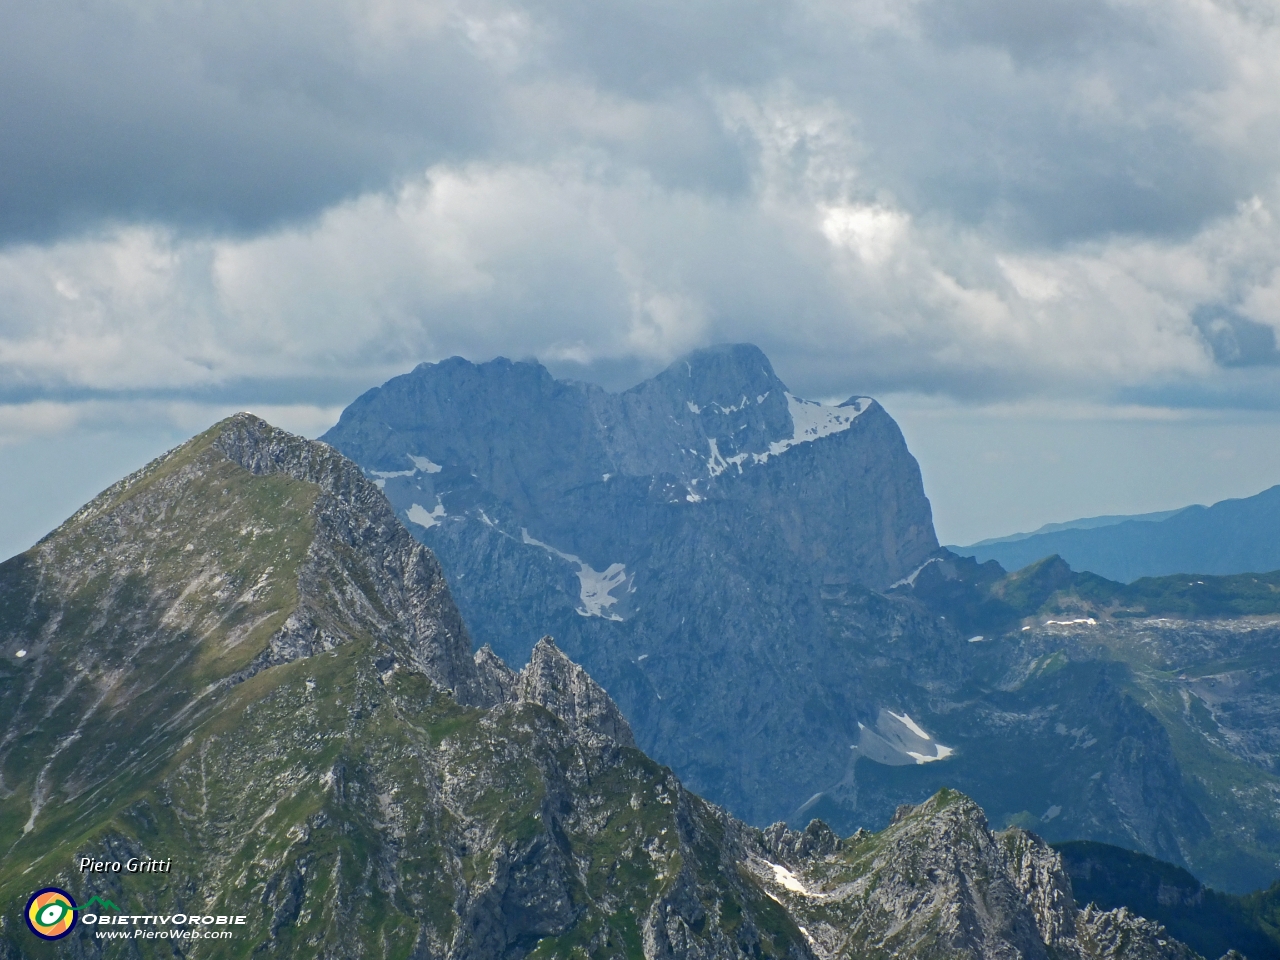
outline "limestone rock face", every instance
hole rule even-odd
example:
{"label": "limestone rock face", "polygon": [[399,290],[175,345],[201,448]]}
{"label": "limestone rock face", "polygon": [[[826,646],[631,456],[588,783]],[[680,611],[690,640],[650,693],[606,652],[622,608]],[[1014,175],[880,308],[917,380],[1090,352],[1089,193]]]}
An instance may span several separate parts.
{"label": "limestone rock face", "polygon": [[[552,633],[561,649],[585,667],[619,703],[640,745],[714,800],[757,823],[789,816],[816,793],[847,780],[860,729],[887,703],[866,688],[868,646],[914,618],[911,604],[891,602],[864,618],[856,608],[868,592],[907,576],[938,549],[920,473],[895,423],[876,401],[861,396],[831,407],[794,398],[757,347],[733,345],[694,352],[633,389],[617,394],[586,384],[558,381],[536,363],[444,361],[419,367],[356,400],[325,438],[380,484],[406,526],[438,555],[475,639],[515,666],[527,662],[539,637]],[[923,619],[911,643],[878,643],[875,652],[927,684],[957,682],[958,639]]]}
{"label": "limestone rock face", "polygon": [[382,480],[390,498],[406,514],[415,502],[429,515],[439,503],[450,517],[472,505],[459,496],[459,484],[469,486],[469,495],[507,511],[534,535],[590,553],[610,540],[591,529],[592,521],[612,515],[619,539],[632,539],[625,527],[637,521],[635,499],[692,505],[714,500],[752,503],[756,522],[776,527],[788,554],[818,571],[881,588],[906,575],[938,548],[918,468],[895,423],[874,400],[858,396],[835,408],[791,397],[762,352],[748,344],[699,350],[631,390],[615,395],[588,384],[555,381],[541,365],[497,360],[477,366],[459,358],[424,365],[355,400],[324,439]]}
{"label": "limestone rock face", "polygon": [[630,728],[616,705],[604,690],[579,666],[567,658],[555,645],[551,637],[543,637],[535,647],[529,663],[521,670],[514,683],[514,695],[517,700],[541,705],[574,729],[590,734],[595,734],[629,747],[635,746]]}

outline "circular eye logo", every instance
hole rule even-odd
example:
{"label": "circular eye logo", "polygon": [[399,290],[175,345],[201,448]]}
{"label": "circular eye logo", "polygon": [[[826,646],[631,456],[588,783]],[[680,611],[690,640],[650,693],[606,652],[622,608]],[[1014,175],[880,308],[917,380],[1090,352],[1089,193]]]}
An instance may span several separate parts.
{"label": "circular eye logo", "polygon": [[35,935],[46,940],[57,940],[68,935],[75,926],[77,905],[71,895],[59,888],[47,887],[36,892],[28,902],[25,915],[28,926]]}

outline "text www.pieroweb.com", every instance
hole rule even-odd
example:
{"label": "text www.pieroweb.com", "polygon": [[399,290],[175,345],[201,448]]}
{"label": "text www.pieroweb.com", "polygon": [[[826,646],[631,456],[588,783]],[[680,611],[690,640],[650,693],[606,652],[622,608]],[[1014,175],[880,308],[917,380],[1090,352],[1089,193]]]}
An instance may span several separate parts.
{"label": "text www.pieroweb.com", "polygon": [[145,930],[140,928],[121,930],[100,930],[95,932],[98,939],[169,939],[176,940],[213,939],[231,939],[234,931],[226,930],[213,930],[209,931],[176,929],[172,930]]}
{"label": "text www.pieroweb.com", "polygon": [[[98,939],[218,940],[233,938],[233,930],[207,928],[244,925],[248,917],[235,915],[201,916],[196,914],[156,915],[100,915],[88,914],[83,918],[86,925],[98,927],[95,933]],[[109,925],[116,929],[102,929]]]}

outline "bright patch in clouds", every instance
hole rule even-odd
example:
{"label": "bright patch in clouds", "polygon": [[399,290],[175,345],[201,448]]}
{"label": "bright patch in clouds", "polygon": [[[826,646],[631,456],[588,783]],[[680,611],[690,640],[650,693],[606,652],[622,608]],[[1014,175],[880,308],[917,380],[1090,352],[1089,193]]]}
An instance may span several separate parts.
{"label": "bright patch in clouds", "polygon": [[822,233],[835,245],[847,248],[855,252],[861,260],[872,266],[881,264],[894,252],[894,248],[907,232],[908,218],[902,213],[874,206],[852,206],[844,205],[827,209],[822,222]]}

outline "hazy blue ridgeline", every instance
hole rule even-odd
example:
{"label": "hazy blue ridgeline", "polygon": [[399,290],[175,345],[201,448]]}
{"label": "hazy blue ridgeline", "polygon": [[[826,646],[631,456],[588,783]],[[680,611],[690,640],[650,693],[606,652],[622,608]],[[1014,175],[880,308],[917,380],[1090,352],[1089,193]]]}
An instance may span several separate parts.
{"label": "hazy blue ridgeline", "polygon": [[1222,575],[1280,570],[1280,484],[1249,498],[1225,500],[1208,507],[1190,506],[1161,519],[1113,518],[1120,522],[1089,528],[1074,527],[1021,536],[1017,539],[990,540],[967,546],[950,547],[959,555],[975,557],[979,562],[996,559],[1006,570],[1017,570],[1049,555],[1058,554],[1077,571],[1086,570],[1109,579],[1127,583],[1137,579],[1181,573]]}

